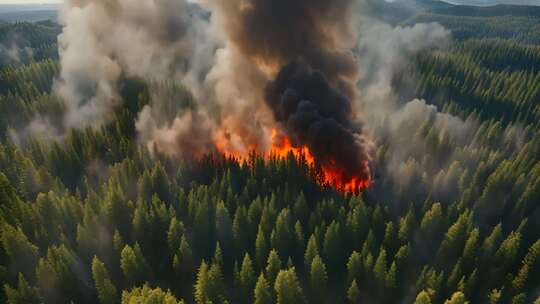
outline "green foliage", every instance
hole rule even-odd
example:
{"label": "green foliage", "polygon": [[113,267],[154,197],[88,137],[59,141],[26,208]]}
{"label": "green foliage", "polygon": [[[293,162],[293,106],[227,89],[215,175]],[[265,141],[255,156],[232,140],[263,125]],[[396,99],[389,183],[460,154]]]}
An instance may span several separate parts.
{"label": "green foliage", "polygon": [[356,280],[353,280],[347,292],[347,298],[350,304],[359,304],[360,294],[360,293]]}
{"label": "green foliage", "polygon": [[313,260],[310,269],[310,283],[312,302],[317,303],[323,303],[327,293],[327,285],[328,277],[325,264],[319,256],[316,256]]}
{"label": "green foliage", "polygon": [[300,286],[296,273],[295,269],[292,268],[287,270],[281,270],[277,275],[274,288],[276,293],[276,304],[299,304],[305,302],[302,289]]}
{"label": "green foliage", "polygon": [[126,279],[131,285],[136,285],[145,282],[149,277],[150,269],[142,253],[140,246],[137,244],[133,247],[126,245],[122,251],[120,258],[120,262],[121,268]]}
{"label": "green foliage", "polygon": [[135,288],[129,291],[123,291],[122,296],[121,304],[153,304],[157,303],[166,304],[182,304],[185,302],[177,299],[170,291],[164,291],[160,288],[152,289],[147,284],[142,287]]}
{"label": "green foliage", "polygon": [[101,304],[113,304],[117,302],[117,298],[118,296],[116,287],[113,284],[110,278],[107,270],[103,262],[102,262],[95,256],[92,263],[92,273],[96,289],[98,293],[98,297]]}
{"label": "green foliage", "polygon": [[4,225],[2,228],[2,233],[1,237],[3,249],[7,257],[10,264],[10,268],[14,273],[21,272],[28,276],[32,275],[38,260],[38,248],[30,242],[24,233],[20,228],[16,229],[9,225]]}
{"label": "green foliage", "polygon": [[446,300],[445,303],[446,304],[467,304],[470,302],[466,301],[465,295],[461,292],[455,292],[450,299]]}
{"label": "green foliage", "polygon": [[41,297],[37,288],[31,286],[26,280],[22,274],[19,274],[18,279],[18,285],[16,289],[7,284],[4,285],[4,290],[6,294],[7,299],[7,303],[12,304],[17,304],[38,303],[42,301]]}
{"label": "green foliage", "polygon": [[[80,130],[63,130],[62,119],[67,105],[52,93],[52,84],[60,69],[56,56],[46,56],[56,45],[49,32],[59,30],[56,25],[36,24],[0,25],[0,42],[14,30],[23,34],[35,56],[0,68],[0,281],[4,288],[1,303],[118,303],[171,303],[251,303],[323,303],[330,299],[338,303],[398,303],[406,299],[415,303],[534,303],[540,280],[540,234],[538,229],[540,188],[540,54],[537,15],[521,15],[517,18],[495,13],[473,16],[469,13],[441,8],[427,11],[405,22],[436,20],[453,29],[454,40],[448,49],[420,52],[391,82],[401,101],[420,96],[442,111],[402,125],[394,119],[372,127],[374,185],[359,195],[344,194],[316,183],[317,173],[295,158],[265,160],[254,152],[244,163],[214,155],[189,160],[172,158],[138,144],[135,123],[140,108],[149,102],[149,91],[162,101],[157,112],[171,121],[184,108],[197,106],[189,91],[174,80],[151,83],[133,80],[121,80],[123,103],[104,126]],[[31,136],[26,127],[37,117],[47,118],[51,128],[63,133]],[[386,131],[395,126],[412,130],[408,138],[394,138]]]}
{"label": "green foliage", "polygon": [[266,271],[268,278],[269,282],[273,285],[278,274],[282,268],[283,265],[277,252],[278,251],[272,250],[269,255],[268,261],[267,262]]}
{"label": "green foliage", "polygon": [[273,300],[271,292],[270,287],[263,274],[261,273],[257,281],[254,292],[255,304],[269,304],[273,303]]}
{"label": "green foliage", "polygon": [[195,260],[194,256],[185,236],[182,236],[181,240],[180,245],[177,252],[174,256],[172,265],[175,272],[179,275],[181,279],[188,281],[192,280],[195,270]]}
{"label": "green foliage", "polygon": [[240,272],[240,289],[244,303],[253,303],[253,292],[256,282],[255,271],[254,273],[253,264],[248,254],[246,254],[243,260]]}
{"label": "green foliage", "polygon": [[430,304],[432,303],[432,299],[431,299],[433,292],[432,290],[422,290],[417,296],[415,300],[414,304]]}

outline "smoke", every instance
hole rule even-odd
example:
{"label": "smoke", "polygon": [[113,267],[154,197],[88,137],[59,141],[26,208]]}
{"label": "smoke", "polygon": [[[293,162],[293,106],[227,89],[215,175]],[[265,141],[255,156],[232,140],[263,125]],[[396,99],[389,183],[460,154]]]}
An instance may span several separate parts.
{"label": "smoke", "polygon": [[12,39],[14,40],[9,43],[5,44],[0,43],[0,66],[11,65],[16,65],[21,63],[30,61],[34,57],[34,52],[32,48],[28,47],[19,47],[16,42],[16,39]]}
{"label": "smoke", "polygon": [[[250,109],[246,116],[255,113],[254,124],[248,127],[247,133],[252,135],[251,139],[235,124],[231,134],[240,134],[239,138],[249,147],[262,147],[263,152],[269,145],[259,138],[269,138],[268,130],[277,127],[289,137],[296,148],[307,146],[321,165],[336,168],[340,177],[349,178],[353,176],[363,179],[369,178],[367,141],[363,135],[358,111],[353,103],[357,98],[357,87],[358,65],[352,50],[356,43],[354,11],[358,3],[352,0],[285,1],[253,0],[218,1],[208,0],[204,3],[215,13],[215,21],[222,25],[229,42],[221,55],[228,59],[229,67],[221,70],[226,72],[212,74],[221,89],[220,83],[227,83],[225,93],[218,96],[233,96],[242,103],[227,103],[226,108],[240,106],[240,111]],[[218,57],[218,67],[224,61]],[[268,120],[268,108],[272,114]],[[250,106],[245,107],[245,99]],[[243,118],[241,126],[247,121]]]}
{"label": "smoke", "polygon": [[408,27],[393,27],[366,17],[360,28],[358,50],[360,61],[359,87],[362,93],[361,105],[365,112],[366,121],[365,127],[371,138],[376,139],[380,150],[377,156],[379,174],[387,181],[391,181],[390,185],[381,185],[381,188],[393,187],[393,192],[399,196],[404,193],[413,194],[406,199],[418,199],[415,193],[425,195],[430,192],[434,199],[442,199],[455,198],[460,177],[474,160],[474,155],[466,156],[462,152],[473,140],[474,133],[479,124],[473,119],[465,121],[458,117],[445,113],[441,113],[436,107],[421,99],[404,100],[402,96],[408,96],[415,91],[416,79],[409,78],[397,90],[393,84],[395,76],[410,67],[410,63],[419,52],[444,50],[450,45],[451,33],[438,23],[418,24]]}
{"label": "smoke", "polygon": [[62,134],[58,133],[56,128],[49,118],[40,116],[36,116],[27,126],[20,130],[13,129],[9,129],[8,134],[12,142],[16,145],[20,147],[24,146],[27,138],[34,137],[49,141],[58,141],[62,139]]}
{"label": "smoke", "polygon": [[273,110],[275,119],[283,124],[288,133],[294,135],[293,139],[302,146],[307,145],[312,154],[322,166],[340,169],[339,175],[345,179],[358,178],[368,181],[371,177],[367,164],[369,160],[366,141],[361,132],[361,125],[353,119],[350,101],[346,96],[331,87],[324,76],[320,71],[311,69],[301,64],[294,63],[282,68],[275,81],[268,87],[267,96],[268,103]]}
{"label": "smoke", "polygon": [[400,169],[422,146],[404,139],[413,137],[420,124],[427,122],[439,130],[446,130],[453,140],[465,140],[469,126],[455,117],[440,113],[420,99],[403,106],[391,83],[395,75],[409,65],[412,56],[425,49],[445,48],[450,40],[450,33],[438,24],[420,24],[410,27],[393,27],[361,14],[367,8],[361,0],[300,0],[296,1],[276,0],[204,0],[197,4],[179,0],[149,1],[105,0],[73,0],[66,3],[60,15],[65,28],[59,38],[62,72],[55,86],[55,91],[67,101],[66,129],[102,124],[113,116],[115,108],[122,102],[118,92],[119,84],[126,77],[138,77],[155,84],[170,81],[183,84],[190,94],[157,85],[150,85],[150,104],[139,113],[136,124],[140,142],[150,149],[179,157],[191,157],[214,151],[236,156],[245,156],[251,151],[266,152],[273,146],[271,132],[276,128],[288,136],[295,147],[306,146],[323,166],[336,167],[342,177],[370,177],[371,144],[364,132],[368,132],[372,138],[378,138],[384,132],[392,151],[388,169],[393,174],[405,171]]}
{"label": "smoke", "polygon": [[[358,48],[358,56],[362,59],[359,61],[360,69],[359,81],[362,94],[362,102],[367,111],[370,111],[370,115],[365,115],[368,119],[372,117],[378,119],[382,116],[396,111],[398,106],[398,95],[404,95],[408,92],[395,92],[392,82],[396,74],[409,66],[414,56],[421,51],[448,48],[450,41],[451,33],[438,23],[422,23],[407,27],[394,27],[370,18],[366,17],[361,19]],[[411,86],[415,85],[416,79],[409,79]]]}
{"label": "smoke", "polygon": [[[196,122],[189,118],[177,120],[161,127],[149,123],[149,110],[139,117],[138,127],[142,141],[151,144],[161,142],[159,150],[179,149],[169,139],[179,131],[178,124],[180,120],[197,124],[191,128],[201,128],[206,130],[216,149],[228,155],[245,156],[251,151],[268,151],[272,144],[270,134],[278,122],[297,145],[306,145],[319,151],[313,152],[328,164],[344,156],[364,166],[367,156],[360,124],[354,121],[357,117],[351,102],[356,98],[357,63],[351,50],[355,44],[353,21],[355,1],[258,1],[227,1],[205,0],[201,5],[211,13],[205,32],[220,41],[212,59],[212,66],[202,78],[195,78],[187,85],[193,92],[197,101]],[[294,61],[324,76],[326,89],[335,92],[326,97],[337,99],[315,101],[320,105],[330,106],[334,102],[344,102],[349,117],[324,117],[328,112],[319,112],[321,123],[313,124],[311,137],[295,134],[299,130],[287,127],[285,121],[280,120],[274,107],[285,91],[266,94],[281,70]],[[322,149],[323,143],[333,139],[329,134],[348,135],[336,144],[343,145],[342,151]],[[305,87],[303,92],[313,95],[310,87]],[[316,131],[322,127],[334,129]],[[300,117],[301,113],[296,113],[294,117]],[[205,142],[205,150],[209,151]],[[162,132],[151,131],[158,129]]]}
{"label": "smoke", "polygon": [[136,77],[153,80],[176,79],[189,74],[189,78],[197,77],[197,69],[202,67],[196,61],[204,52],[195,43],[200,35],[198,28],[204,21],[191,5],[182,0],[145,1],[141,0],[70,0],[65,3],[60,13],[60,19],[64,27],[59,39],[59,47],[61,62],[61,72],[54,91],[67,102],[67,113],[64,124],[68,128],[78,128],[102,124],[110,119],[115,109],[121,102],[118,92],[119,82],[126,77]]}
{"label": "smoke", "polygon": [[207,125],[208,119],[190,110],[184,112],[181,116],[175,117],[172,123],[161,127],[154,117],[156,117],[150,106],[145,106],[139,115],[136,125],[141,141],[146,144],[150,151],[159,151],[170,155],[189,159],[190,158],[202,156],[209,151],[212,151],[213,147],[212,139],[209,135],[211,126]]}
{"label": "smoke", "polygon": [[354,0],[340,0],[336,1],[324,0],[309,1],[305,0],[295,1],[243,0],[223,1],[207,0],[212,6],[232,43],[247,57],[254,63],[264,66],[275,71],[293,61],[301,60],[307,65],[315,69],[323,71],[327,78],[333,81],[356,74],[356,68],[350,49],[355,45],[352,23],[354,14],[352,10],[355,4]]}

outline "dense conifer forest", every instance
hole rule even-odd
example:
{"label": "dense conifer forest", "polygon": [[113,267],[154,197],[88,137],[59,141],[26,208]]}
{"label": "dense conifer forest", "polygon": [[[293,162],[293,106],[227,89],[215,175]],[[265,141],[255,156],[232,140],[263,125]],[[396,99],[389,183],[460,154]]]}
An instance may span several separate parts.
{"label": "dense conifer forest", "polygon": [[[383,124],[373,127],[370,136],[374,142],[372,186],[360,192],[346,193],[320,181],[320,170],[301,157],[264,156],[254,152],[242,160],[211,153],[197,160],[180,159],[140,144],[135,123],[138,113],[151,102],[154,85],[174,97],[160,110],[171,115],[193,104],[193,96],[180,82],[150,82],[134,77],[124,77],[119,90],[124,103],[116,108],[112,118],[102,126],[66,130],[60,122],[68,107],[53,91],[60,69],[56,38],[62,28],[52,22],[0,23],[0,44],[17,46],[16,56],[0,58],[0,284],[3,288],[0,302],[14,304],[41,303],[215,303],[295,304],[300,303],[462,303],[540,304],[540,15],[486,13],[470,16],[451,8],[426,10],[396,21],[403,26],[420,22],[438,22],[453,32],[448,48],[420,51],[391,80],[401,103],[419,97],[462,122],[468,131],[454,132],[451,122],[441,125],[433,115],[401,123],[412,131],[410,137],[394,139]],[[41,132],[50,124],[60,133]],[[36,122],[35,116],[48,118]]]}

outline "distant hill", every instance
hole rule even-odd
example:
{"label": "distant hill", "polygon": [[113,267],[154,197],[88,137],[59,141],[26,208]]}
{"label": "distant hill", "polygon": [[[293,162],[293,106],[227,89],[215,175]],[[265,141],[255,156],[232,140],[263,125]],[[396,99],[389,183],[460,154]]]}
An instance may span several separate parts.
{"label": "distant hill", "polygon": [[60,25],[49,20],[31,23],[19,21],[15,23],[11,23],[0,21],[0,68],[6,65],[14,65],[25,64],[34,60],[40,60],[48,58],[57,58],[58,54],[57,47],[57,37],[61,30]]}
{"label": "distant hill", "polygon": [[453,4],[464,5],[488,6],[503,4],[520,5],[527,5],[536,6],[540,5],[540,0],[447,0],[445,1]]}
{"label": "distant hill", "polygon": [[0,4],[0,21],[9,22],[19,22],[23,21],[32,22],[44,20],[50,20],[57,21],[57,12],[60,4],[42,4],[30,5]]}
{"label": "distant hill", "polygon": [[[500,4],[489,6],[459,5],[439,0],[397,0],[390,2],[383,0],[367,0],[369,5],[366,13],[373,17],[378,18],[394,25],[412,25],[418,23],[436,22],[451,30],[454,38],[461,40],[472,38],[499,38],[512,39],[529,44],[540,44],[540,6],[535,6]],[[526,3],[540,2],[540,0],[517,0],[512,3]],[[473,0],[467,3],[489,2],[482,0]],[[492,3],[505,2],[497,0]],[[465,0],[461,0],[464,4]]]}
{"label": "distant hill", "polygon": [[430,11],[437,14],[473,17],[498,17],[502,16],[525,17],[540,17],[540,6],[509,5],[501,4],[502,5],[488,6],[485,7],[477,6],[453,5],[445,7],[441,7],[432,9]]}

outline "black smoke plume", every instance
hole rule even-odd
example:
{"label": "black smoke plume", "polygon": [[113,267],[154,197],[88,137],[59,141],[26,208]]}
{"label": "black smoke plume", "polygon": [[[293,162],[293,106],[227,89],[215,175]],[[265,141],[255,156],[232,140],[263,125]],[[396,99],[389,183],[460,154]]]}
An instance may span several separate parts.
{"label": "black smoke plume", "polygon": [[268,84],[264,96],[267,104],[273,112],[275,120],[282,125],[283,129],[296,147],[307,146],[320,165],[334,169],[340,178],[369,180],[370,175],[368,165],[369,156],[367,146],[353,101],[357,100],[358,63],[351,50],[356,46],[356,38],[354,22],[356,0],[233,0],[227,1],[209,0],[217,6],[226,32],[240,53],[251,60],[254,65],[270,71]]}
{"label": "black smoke plume", "polygon": [[370,180],[370,174],[365,140],[363,138],[361,124],[354,118],[350,101],[345,95],[332,87],[322,72],[318,70],[314,70],[301,63],[291,63],[283,68],[273,82],[269,84],[266,93],[266,99],[268,106],[272,109],[275,119],[280,122],[296,146],[307,146],[319,164],[326,168],[331,167],[345,180],[356,178],[363,180]]}
{"label": "black smoke plume", "polygon": [[218,7],[218,11],[222,14],[221,20],[229,37],[245,56],[253,59],[258,63],[280,68],[294,61],[300,60],[310,67],[322,71],[331,82],[354,80],[357,74],[357,64],[350,50],[354,47],[356,40],[354,36],[352,19],[353,15],[355,0],[234,0],[227,1],[217,0],[209,0]]}

